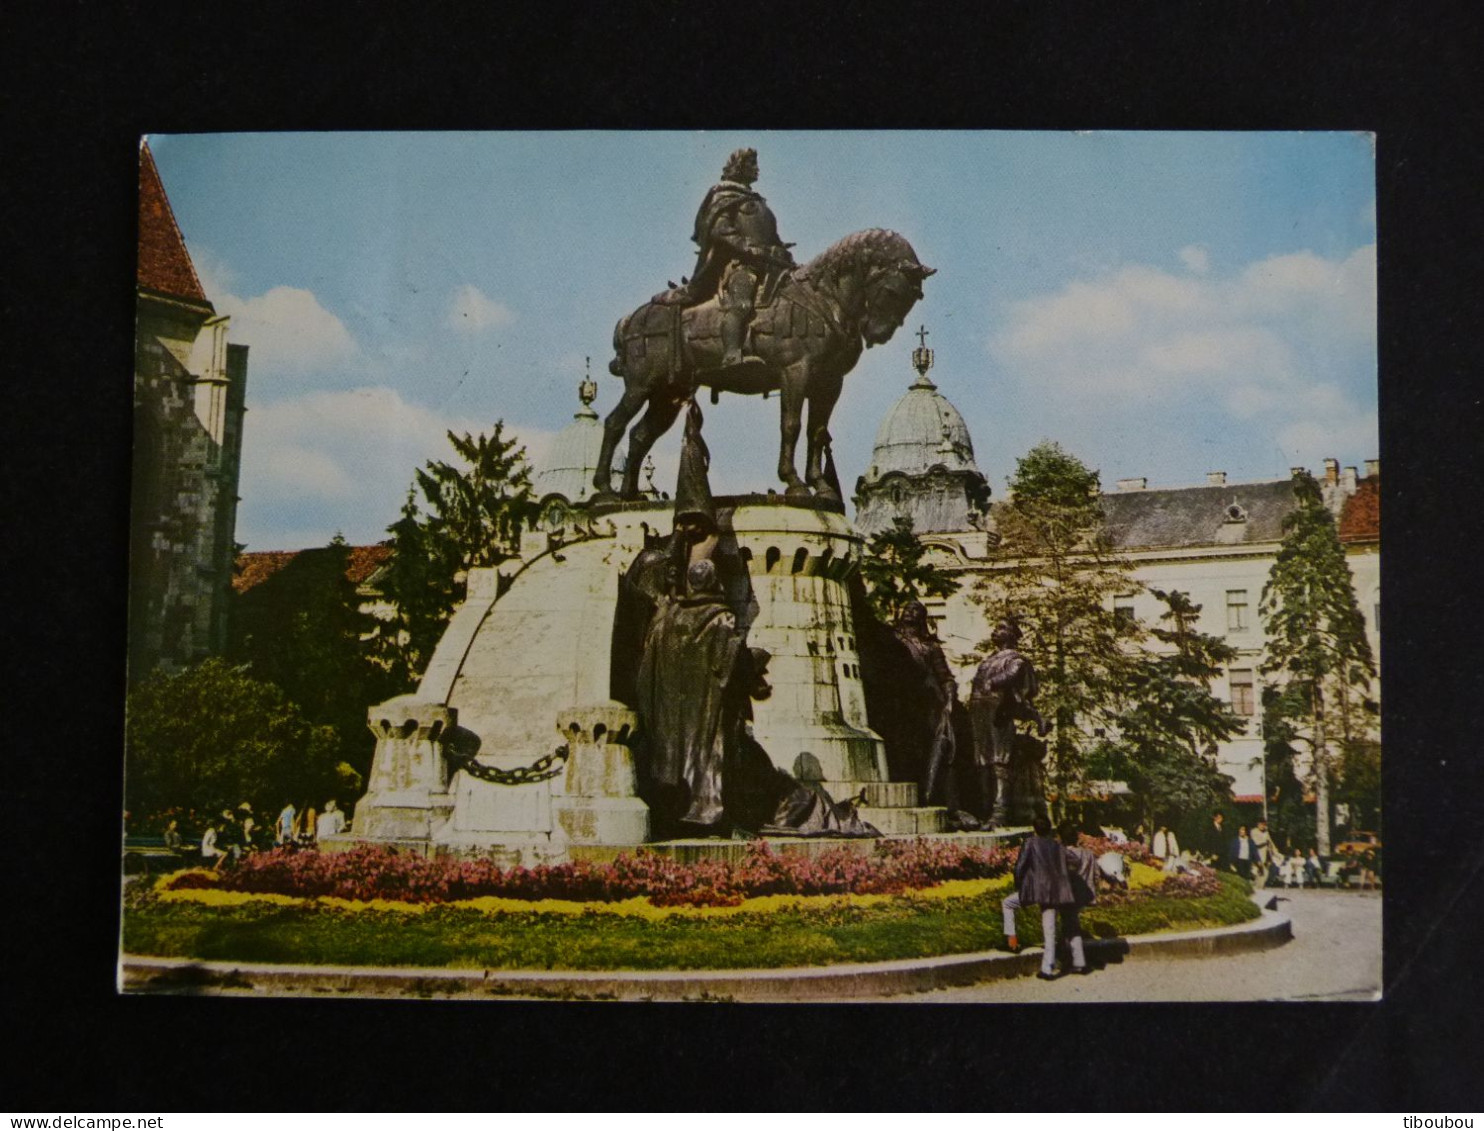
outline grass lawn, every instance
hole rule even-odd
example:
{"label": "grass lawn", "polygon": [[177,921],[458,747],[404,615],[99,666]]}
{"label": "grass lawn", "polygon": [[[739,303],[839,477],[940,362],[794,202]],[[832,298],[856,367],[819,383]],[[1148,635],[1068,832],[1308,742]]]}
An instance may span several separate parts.
{"label": "grass lawn", "polygon": [[[150,890],[131,891],[124,908],[123,950],[130,955],[264,963],[556,970],[759,968],[820,965],[944,955],[992,949],[1003,944],[999,903],[1012,884],[1008,878],[987,882],[979,895],[951,899],[906,895],[862,906],[840,897],[815,906],[725,916],[677,915],[656,919],[597,913],[489,912],[451,904],[422,911],[352,910],[311,902],[294,906],[255,901],[229,907],[163,899]],[[1100,903],[1083,912],[1084,929],[1090,937],[1103,938],[1240,923],[1258,917],[1244,880],[1223,874],[1220,893],[1205,898],[1172,898],[1141,890],[1125,902]],[[1039,916],[1033,913],[1021,916],[1019,936],[1024,944],[1040,943]]]}

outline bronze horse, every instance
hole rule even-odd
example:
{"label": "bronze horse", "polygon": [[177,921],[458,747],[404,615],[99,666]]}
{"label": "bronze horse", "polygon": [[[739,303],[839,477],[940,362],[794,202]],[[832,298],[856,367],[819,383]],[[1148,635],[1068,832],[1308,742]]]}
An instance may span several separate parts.
{"label": "bronze horse", "polygon": [[[908,241],[892,231],[871,229],[847,235],[813,260],[782,277],[770,302],[761,300],[749,330],[752,354],[762,361],[721,370],[720,310],[715,298],[687,308],[658,296],[616,324],[611,372],[625,379],[625,392],[605,421],[603,441],[594,483],[601,494],[610,491],[613,455],[626,427],[642,407],[647,411],[631,432],[621,494],[624,499],[637,498],[639,468],[654,443],[671,427],[680,409],[702,384],[716,391],[759,395],[781,390],[781,446],[777,473],[791,495],[838,497],[826,474],[829,420],[846,375],[857,362],[864,347],[887,343],[923,294],[922,281],[936,270],[921,264]],[[807,451],[804,478],[797,474],[795,456],[805,403],[808,407]]]}

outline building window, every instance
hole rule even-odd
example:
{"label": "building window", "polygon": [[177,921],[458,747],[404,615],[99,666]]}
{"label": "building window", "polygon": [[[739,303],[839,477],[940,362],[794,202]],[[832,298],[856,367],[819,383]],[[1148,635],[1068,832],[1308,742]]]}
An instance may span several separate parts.
{"label": "building window", "polygon": [[1256,704],[1253,671],[1249,669],[1231,669],[1230,676],[1231,707],[1234,713],[1240,716],[1253,716],[1256,712]]}
{"label": "building window", "polygon": [[1248,594],[1247,590],[1228,590],[1226,594],[1227,602],[1227,625],[1228,631],[1246,631],[1249,627],[1249,617]]}

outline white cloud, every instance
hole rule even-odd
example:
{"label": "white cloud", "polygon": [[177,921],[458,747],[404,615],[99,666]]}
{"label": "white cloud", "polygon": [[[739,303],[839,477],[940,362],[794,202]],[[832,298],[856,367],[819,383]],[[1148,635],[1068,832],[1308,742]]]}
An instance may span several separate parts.
{"label": "white cloud", "polygon": [[286,373],[299,374],[329,371],[359,361],[360,352],[354,339],[340,318],[323,306],[312,290],[284,285],[276,286],[261,295],[245,298],[234,293],[237,279],[230,266],[205,252],[194,258],[205,291],[219,314],[231,315],[229,340],[249,346],[249,373],[255,387],[264,378]]}
{"label": "white cloud", "polygon": [[1206,446],[1209,457],[1227,459],[1239,433],[1254,458],[1276,463],[1274,445],[1309,460],[1329,455],[1363,458],[1375,449],[1376,266],[1374,244],[1333,260],[1308,250],[1266,258],[1229,273],[1212,271],[1204,248],[1193,244],[1179,253],[1190,274],[1137,264],[1067,282],[1061,289],[1009,305],[988,347],[1012,394],[1034,399],[1050,419],[1044,429],[1065,436],[1093,436],[1106,447],[1096,458],[1141,468],[1150,455],[1137,449],[1142,437],[1162,435]]}
{"label": "white cloud", "polygon": [[464,284],[454,294],[446,321],[448,327],[468,333],[479,333],[493,327],[508,324],[514,319],[514,313],[502,303],[486,295],[473,284]]}
{"label": "white cloud", "polygon": [[1179,250],[1178,255],[1182,262],[1192,271],[1198,274],[1206,274],[1210,267],[1208,250],[1202,245],[1189,245]]}
{"label": "white cloud", "polygon": [[[384,528],[396,519],[416,469],[430,459],[454,459],[446,432],[488,432],[492,421],[451,417],[405,400],[394,388],[367,387],[348,391],[321,391],[254,405],[245,420],[239,539],[254,549],[295,549],[304,546],[307,530],[320,532],[307,543],[325,542],[338,529],[352,542],[372,542],[385,538]],[[518,426],[514,429],[535,461],[550,447],[550,432]]]}

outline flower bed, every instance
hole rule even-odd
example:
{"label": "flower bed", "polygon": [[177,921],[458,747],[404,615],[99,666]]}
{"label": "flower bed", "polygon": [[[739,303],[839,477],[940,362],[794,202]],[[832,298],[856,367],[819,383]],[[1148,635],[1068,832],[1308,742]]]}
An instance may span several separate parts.
{"label": "flower bed", "polygon": [[490,861],[429,858],[379,846],[362,846],[340,854],[279,849],[247,857],[232,870],[216,873],[193,871],[169,879],[166,891],[205,889],[302,897],[329,897],[366,902],[385,900],[413,903],[449,903],[489,897],[532,902],[551,900],[609,903],[643,897],[656,906],[731,907],[755,897],[779,895],[894,895],[933,887],[946,881],[990,879],[1005,875],[1012,869],[1017,850],[918,840],[883,842],[870,856],[835,848],[815,858],[775,854],[764,842],[753,843],[742,863],[704,862],[687,865],[645,850],[606,864],[580,862],[549,866],[502,869]]}

